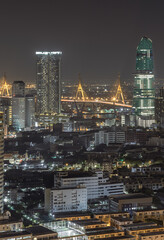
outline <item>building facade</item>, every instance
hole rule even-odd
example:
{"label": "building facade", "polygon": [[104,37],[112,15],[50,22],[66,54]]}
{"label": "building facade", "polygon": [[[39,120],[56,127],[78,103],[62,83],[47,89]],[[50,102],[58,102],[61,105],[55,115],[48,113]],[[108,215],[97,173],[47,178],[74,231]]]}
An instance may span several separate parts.
{"label": "building facade", "polygon": [[158,125],[158,126],[163,127],[164,127],[164,90],[163,86],[160,90],[160,92],[159,96],[156,97],[155,102],[155,118]]}
{"label": "building facade", "polygon": [[54,177],[54,187],[57,188],[67,188],[76,187],[81,184],[83,184],[87,189],[87,200],[101,197],[108,196],[115,194],[122,194],[124,191],[124,184],[120,182],[111,182],[110,183],[109,178],[104,178],[103,175],[103,171],[99,171],[94,173],[88,172],[83,173],[75,172],[57,172]]}
{"label": "building facade", "polygon": [[134,87],[133,102],[133,106],[135,109],[135,111],[137,119],[137,124],[138,126],[149,127],[155,122],[155,95],[154,84],[153,63],[152,44],[152,40],[146,37],[142,37],[139,44],[137,48],[136,59],[136,72],[134,76]]}
{"label": "building facade", "polygon": [[13,127],[18,131],[25,128],[25,97],[13,97],[12,102],[12,115],[13,123]]}
{"label": "building facade", "polygon": [[34,126],[35,122],[35,96],[31,95],[27,94],[29,95],[26,95],[25,100],[25,124],[26,128],[30,128]]}
{"label": "building facade", "polygon": [[135,210],[142,210],[147,208],[151,206],[152,204],[152,197],[150,197],[146,195],[138,193],[134,194],[128,194],[114,195],[110,197],[109,198],[110,210],[118,212],[119,211],[124,212],[128,212],[132,213]]}
{"label": "building facade", "polygon": [[25,83],[22,81],[14,81],[12,87],[12,113],[13,127],[18,131],[25,128]]}
{"label": "building facade", "polygon": [[22,81],[14,81],[12,85],[12,96],[15,97],[24,97],[25,95],[25,83]]}
{"label": "building facade", "polygon": [[78,186],[74,188],[70,188],[52,189],[46,189],[45,192],[45,210],[52,212],[50,213],[62,212],[66,212],[87,210],[87,190],[85,186],[81,185]]}
{"label": "building facade", "polygon": [[125,130],[118,130],[114,131],[115,130],[111,131],[100,131],[95,133],[94,136],[95,142],[95,146],[102,144],[106,144],[107,146],[112,143],[125,143],[126,139],[126,134]]}
{"label": "building facade", "polygon": [[0,214],[4,213],[3,212],[3,195],[4,179],[3,167],[4,161],[4,137],[3,122],[3,114],[4,113],[0,112]]}
{"label": "building facade", "polygon": [[60,113],[61,107],[60,99],[61,97],[61,57],[62,53],[60,52],[36,52],[37,60],[37,74],[36,78],[37,92],[37,112],[39,115],[42,114],[49,114]]}
{"label": "building facade", "polygon": [[12,124],[12,98],[10,97],[0,97],[0,112],[1,110],[4,114],[4,125],[11,126]]}

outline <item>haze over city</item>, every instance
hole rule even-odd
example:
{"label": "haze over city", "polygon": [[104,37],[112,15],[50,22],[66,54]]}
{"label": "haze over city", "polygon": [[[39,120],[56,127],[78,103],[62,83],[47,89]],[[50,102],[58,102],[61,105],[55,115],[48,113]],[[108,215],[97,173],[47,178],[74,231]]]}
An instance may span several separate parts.
{"label": "haze over city", "polygon": [[163,61],[164,63],[164,35],[162,30],[164,22],[163,13],[164,5],[164,1],[158,0],[158,4],[154,4],[153,0],[136,1],[126,0],[105,0],[101,1],[97,0],[72,0],[68,1],[66,0],[56,1],[48,0],[22,1],[18,0],[8,1],[1,2],[0,28],[1,30],[0,59],[1,73],[6,72],[9,82],[16,80],[22,80],[26,82],[35,82],[36,73],[35,64],[35,51],[62,51],[62,80],[69,82],[76,82],[78,73],[80,72],[84,81],[92,83],[102,81],[108,83],[115,80],[119,72],[124,81],[133,81],[132,73],[135,71],[135,60],[136,48],[142,36],[149,36],[153,41],[153,47],[155,70],[155,75],[159,78],[163,78],[164,74]]}
{"label": "haze over city", "polygon": [[1,2],[0,27],[1,31],[0,58],[0,240],[115,240],[164,240],[164,70],[163,66],[164,58],[164,16],[164,0],[144,0],[34,0],[24,1],[16,0]]}

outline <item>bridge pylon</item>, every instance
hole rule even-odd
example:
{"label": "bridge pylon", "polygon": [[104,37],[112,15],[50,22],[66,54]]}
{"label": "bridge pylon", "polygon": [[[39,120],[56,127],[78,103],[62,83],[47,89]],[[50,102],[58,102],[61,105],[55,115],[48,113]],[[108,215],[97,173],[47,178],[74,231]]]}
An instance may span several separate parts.
{"label": "bridge pylon", "polygon": [[84,90],[83,89],[81,82],[80,73],[79,75],[79,81],[77,90],[75,99],[78,100],[76,99],[81,98],[84,102],[86,100],[87,96]]}
{"label": "bridge pylon", "polygon": [[9,84],[8,85],[6,80],[6,76],[5,72],[2,79],[2,83],[1,94],[3,97],[7,97],[11,96],[11,88]]}
{"label": "bridge pylon", "polygon": [[120,78],[120,73],[118,76],[118,85],[116,95],[115,97],[115,101],[119,101],[120,98],[122,102],[124,105],[125,103],[125,102],[122,89],[121,87]]}

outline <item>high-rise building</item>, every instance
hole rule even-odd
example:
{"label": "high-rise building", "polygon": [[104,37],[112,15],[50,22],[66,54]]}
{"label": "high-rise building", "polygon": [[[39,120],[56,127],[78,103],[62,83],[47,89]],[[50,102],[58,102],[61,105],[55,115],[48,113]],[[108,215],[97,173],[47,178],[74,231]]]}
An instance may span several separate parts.
{"label": "high-rise building", "polygon": [[25,128],[25,83],[22,81],[15,81],[14,83],[13,81],[12,94],[12,113],[13,127],[18,131]]}
{"label": "high-rise building", "polygon": [[155,118],[158,125],[158,126],[163,127],[164,127],[164,90],[163,86],[160,90],[160,92],[159,96],[156,97],[155,102]]}
{"label": "high-rise building", "polygon": [[3,193],[4,181],[3,176],[4,176],[3,172],[3,168],[4,152],[4,137],[3,122],[3,114],[4,113],[0,112],[0,214],[4,213],[3,212]]}
{"label": "high-rise building", "polygon": [[60,113],[61,108],[61,104],[60,100],[61,96],[61,66],[61,58],[62,52],[36,52],[37,60],[37,74],[36,78],[37,92],[37,112],[39,115],[42,114],[49,114]]}
{"label": "high-rise building", "polygon": [[10,97],[0,97],[0,112],[1,110],[4,114],[4,125],[9,126],[13,125],[12,124],[12,98]]}
{"label": "high-rise building", "polygon": [[137,125],[145,127],[150,127],[153,122],[154,124],[155,120],[155,97],[154,84],[153,63],[152,45],[152,41],[151,39],[146,37],[142,37],[138,46],[137,45],[136,64],[136,72],[134,76],[134,87],[133,102],[133,106],[135,109],[136,116],[137,120]]}
{"label": "high-rise building", "polygon": [[24,97],[25,95],[25,83],[22,81],[14,81],[12,87],[12,96],[15,97]]}
{"label": "high-rise building", "polygon": [[29,94],[25,96],[25,126],[28,127],[32,127],[34,126],[35,114],[35,96]]}

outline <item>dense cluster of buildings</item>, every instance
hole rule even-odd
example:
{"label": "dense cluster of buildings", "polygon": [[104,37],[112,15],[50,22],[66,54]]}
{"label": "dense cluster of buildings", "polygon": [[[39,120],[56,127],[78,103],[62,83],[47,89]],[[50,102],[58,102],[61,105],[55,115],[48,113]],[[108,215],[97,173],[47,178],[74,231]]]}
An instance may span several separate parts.
{"label": "dense cluster of buildings", "polygon": [[[83,94],[79,102],[72,99],[61,104],[62,95],[61,76],[61,52],[36,52],[36,86],[29,87],[22,81],[14,81],[12,85],[12,93],[9,94],[6,81],[0,99],[0,158],[0,239],[13,240],[48,240],[52,239],[69,240],[131,240],[164,239],[164,150],[163,117],[164,89],[161,87],[159,96],[155,96],[152,40],[144,36],[138,45],[136,55],[136,67],[134,78],[133,105],[123,104],[119,105],[116,98],[107,108],[102,99],[85,103],[85,93],[80,82],[79,91]],[[117,93],[123,95],[120,85]]]}

